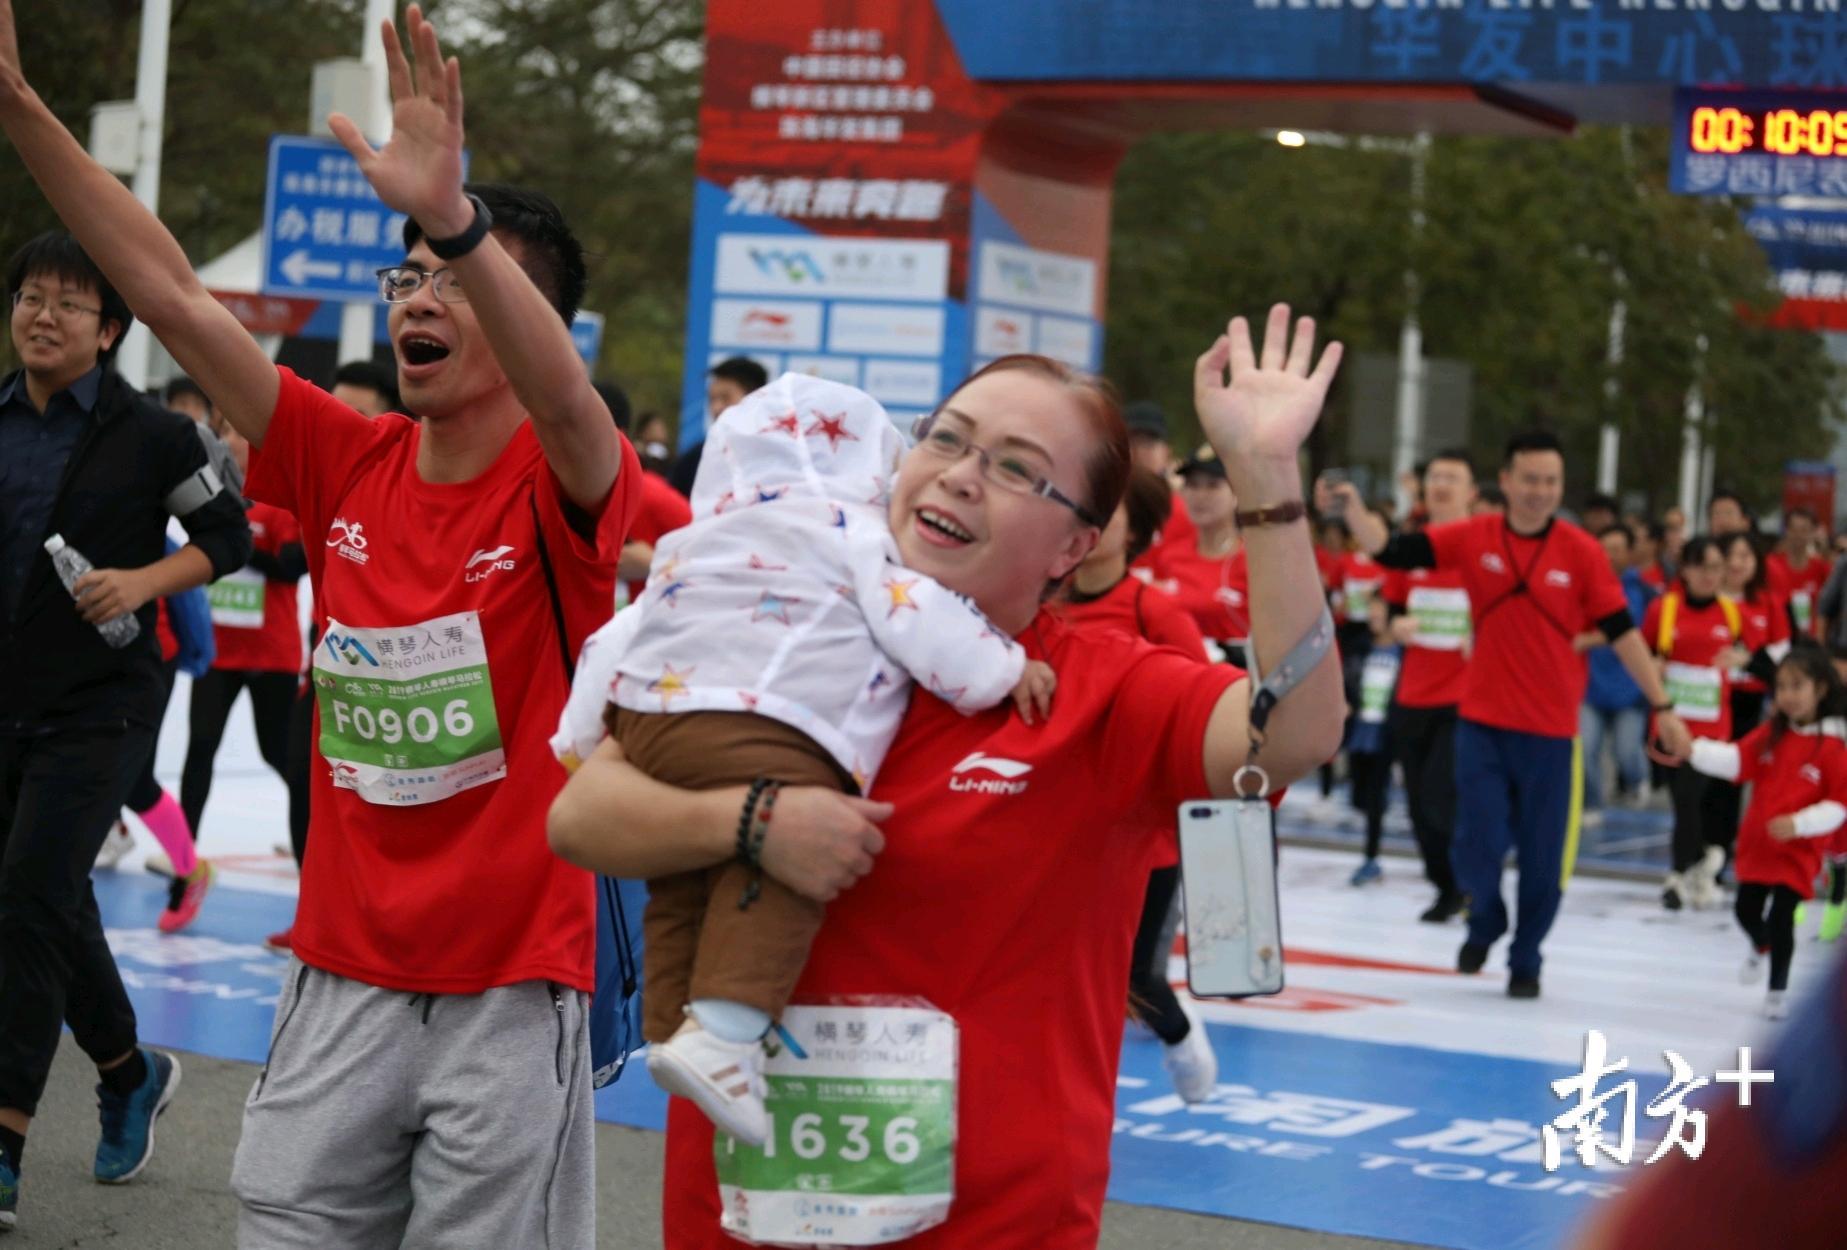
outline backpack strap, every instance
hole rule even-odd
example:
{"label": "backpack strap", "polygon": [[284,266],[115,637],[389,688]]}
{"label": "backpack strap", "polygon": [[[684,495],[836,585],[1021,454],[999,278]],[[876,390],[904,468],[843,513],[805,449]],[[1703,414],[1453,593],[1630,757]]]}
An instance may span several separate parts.
{"label": "backpack strap", "polygon": [[1680,593],[1671,591],[1663,597],[1656,641],[1656,652],[1663,658],[1669,657],[1672,651],[1678,612],[1681,601]]}
{"label": "backpack strap", "polygon": [[1733,600],[1722,594],[1718,596],[1718,601],[1734,641],[1739,640],[1742,636],[1742,618],[1739,605]]}
{"label": "backpack strap", "polygon": [[566,630],[566,621],[556,577],[543,530],[543,525],[536,502],[536,483],[529,497],[529,505],[535,528],[536,545],[552,611],[560,657],[562,661],[568,687],[574,680],[575,666]]}

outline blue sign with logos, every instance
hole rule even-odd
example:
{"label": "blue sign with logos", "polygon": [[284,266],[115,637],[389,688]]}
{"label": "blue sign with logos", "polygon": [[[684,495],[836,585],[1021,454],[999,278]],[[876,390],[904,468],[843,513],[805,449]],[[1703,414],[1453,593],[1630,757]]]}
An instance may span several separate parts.
{"label": "blue sign with logos", "polygon": [[1847,300],[1847,210],[1789,209],[1760,204],[1743,214],[1743,226],[1763,248],[1783,294],[1797,298]]}
{"label": "blue sign with logos", "polygon": [[605,326],[605,316],[599,313],[579,311],[571,326],[573,345],[593,372],[600,352]]}
{"label": "blue sign with logos", "polygon": [[377,269],[401,263],[404,255],[402,233],[406,217],[383,204],[344,147],[330,139],[277,135],[270,142],[263,228],[262,290],[265,294],[338,301],[364,301],[378,299]]}

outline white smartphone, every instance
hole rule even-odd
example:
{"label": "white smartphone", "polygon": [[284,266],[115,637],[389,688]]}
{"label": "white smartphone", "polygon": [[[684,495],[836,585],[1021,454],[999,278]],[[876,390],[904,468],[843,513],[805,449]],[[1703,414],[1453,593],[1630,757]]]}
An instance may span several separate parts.
{"label": "white smartphone", "polygon": [[1279,993],[1285,985],[1276,872],[1276,848],[1273,811],[1267,802],[1231,799],[1194,801],[1180,805],[1178,824],[1189,987],[1194,996],[1239,998]]}

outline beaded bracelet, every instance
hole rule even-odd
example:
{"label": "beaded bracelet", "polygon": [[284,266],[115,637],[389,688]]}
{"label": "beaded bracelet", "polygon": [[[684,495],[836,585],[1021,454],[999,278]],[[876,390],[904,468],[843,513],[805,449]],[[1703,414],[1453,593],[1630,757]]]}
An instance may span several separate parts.
{"label": "beaded bracelet", "polygon": [[740,910],[745,909],[760,896],[762,875],[760,857],[778,795],[782,784],[762,777],[753,781],[741,815],[738,839],[738,858],[752,870],[739,904]]}

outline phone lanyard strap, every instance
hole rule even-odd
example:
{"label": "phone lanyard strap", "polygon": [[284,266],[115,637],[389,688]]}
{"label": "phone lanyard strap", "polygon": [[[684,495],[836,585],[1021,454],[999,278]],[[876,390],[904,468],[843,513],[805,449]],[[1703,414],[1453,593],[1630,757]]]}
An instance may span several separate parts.
{"label": "phone lanyard strap", "polygon": [[[1300,684],[1329,654],[1334,645],[1335,629],[1331,614],[1324,605],[1317,621],[1280,661],[1273,672],[1260,682],[1253,693],[1249,716],[1250,748],[1246,763],[1233,776],[1233,790],[1244,798],[1261,799],[1268,795],[1271,786],[1267,773],[1254,762],[1266,740],[1267,723],[1277,704]],[[1259,787],[1253,792],[1245,789],[1246,775],[1255,779]]]}

